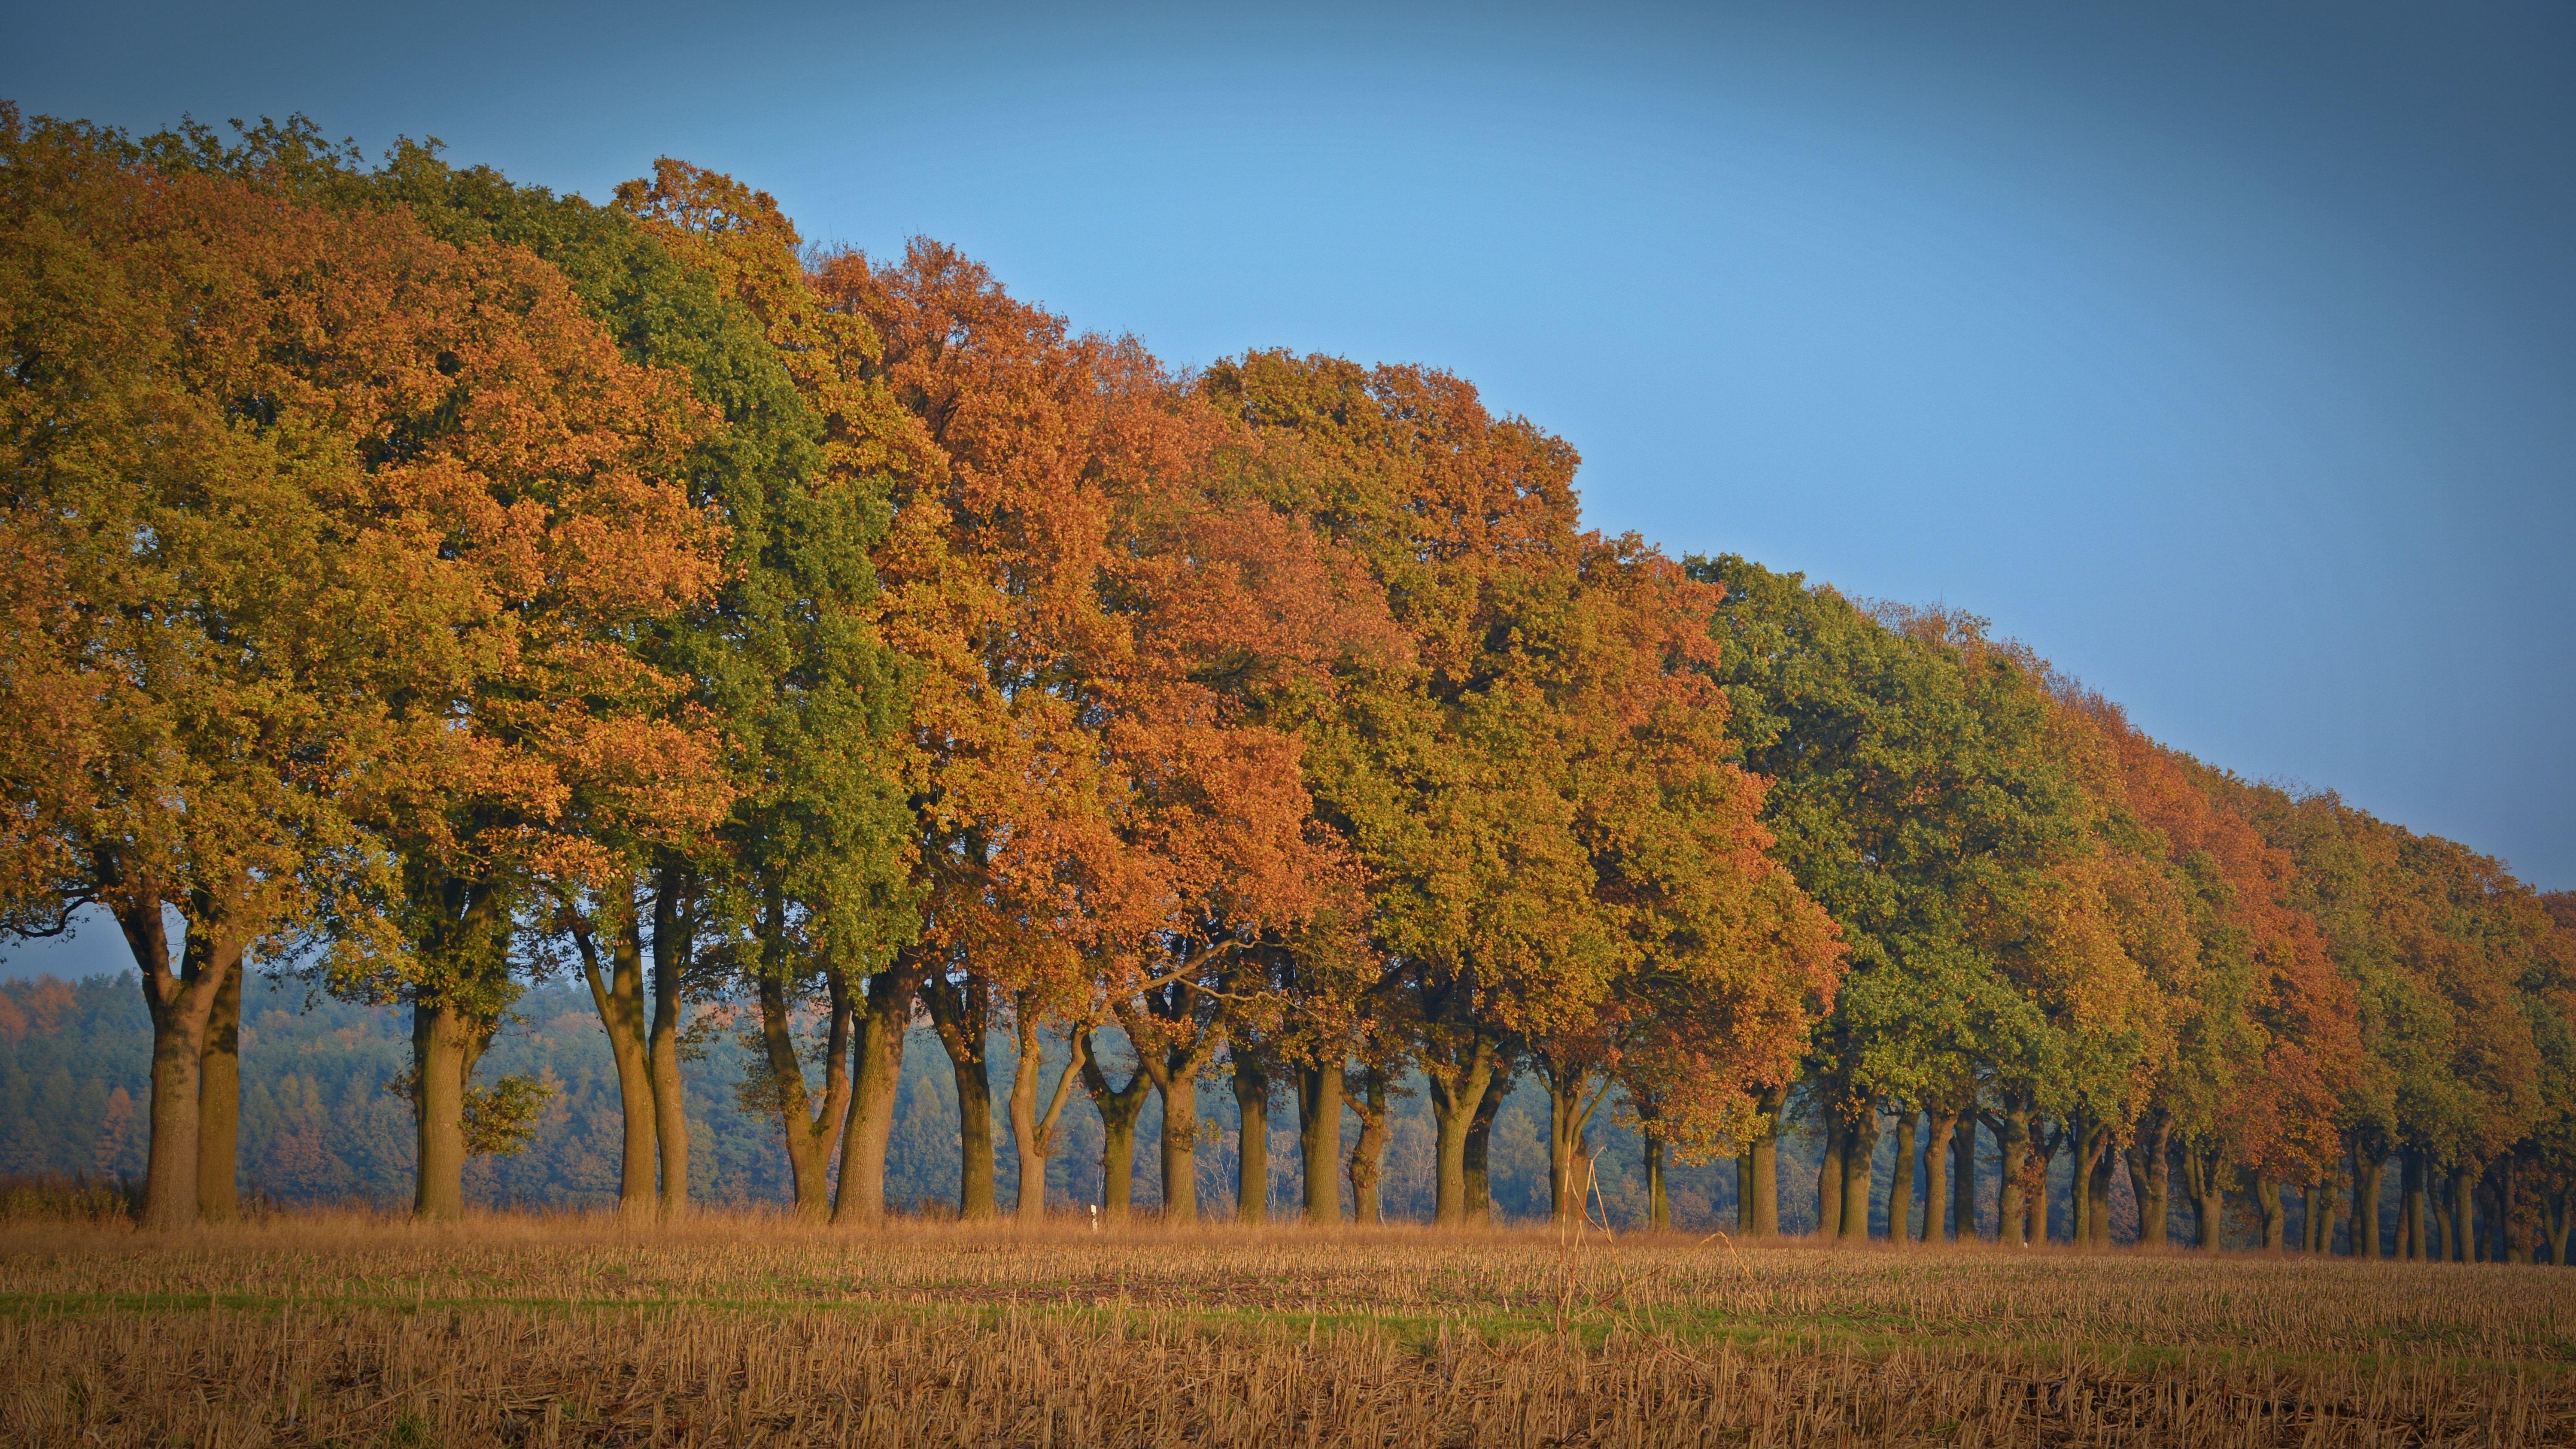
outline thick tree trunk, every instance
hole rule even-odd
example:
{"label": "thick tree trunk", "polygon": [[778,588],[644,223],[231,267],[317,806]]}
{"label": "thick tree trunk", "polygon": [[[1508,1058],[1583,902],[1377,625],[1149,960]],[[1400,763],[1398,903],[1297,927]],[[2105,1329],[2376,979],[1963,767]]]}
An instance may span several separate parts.
{"label": "thick tree trunk", "polygon": [[[1320,1226],[1342,1221],[1337,1165],[1341,1160],[1341,1130],[1345,1093],[1345,1062],[1336,1056],[1320,1063],[1301,1064],[1297,1070],[1300,1154],[1306,1221]],[[1361,1221],[1376,1221],[1377,1165],[1382,1157],[1385,1139],[1383,1109],[1385,1086],[1382,1076],[1369,1084],[1376,1093],[1378,1135],[1366,1155],[1355,1149],[1351,1159],[1355,1204],[1363,1194],[1371,1199]],[[1360,1192],[1364,1158],[1369,1177],[1366,1194]],[[1363,1110],[1363,1138],[1373,1123]]]}
{"label": "thick tree trunk", "polygon": [[1443,1227],[1461,1227],[1470,1221],[1467,1175],[1468,1138],[1494,1074],[1494,1055],[1491,1045],[1480,1036],[1457,1064],[1426,1063],[1426,1077],[1436,1130],[1435,1221]]}
{"label": "thick tree trunk", "polygon": [[417,1162],[415,1212],[421,1218],[453,1221],[464,1217],[461,1175],[467,1159],[463,1119],[465,1090],[489,1027],[445,1005],[416,1001],[413,1010]]}
{"label": "thick tree trunk", "polygon": [[2031,1128],[2028,1111],[2017,1104],[2006,1104],[1998,1137],[2001,1151],[1998,1167],[1999,1197],[1998,1235],[2000,1244],[2019,1247],[2028,1246],[2028,1206],[2026,1198],[2027,1160],[2030,1155]]}
{"label": "thick tree trunk", "polygon": [[223,939],[216,924],[192,922],[174,975],[161,899],[147,895],[117,912],[138,966],[153,1033],[150,1073],[150,1131],[142,1224],[148,1230],[175,1230],[193,1225],[198,1219],[201,1077],[208,1025],[226,977],[238,971],[244,943]]}
{"label": "thick tree trunk", "polygon": [[2262,1224],[2262,1246],[2264,1251],[2277,1255],[2285,1249],[2286,1217],[2278,1180],[2267,1172],[2256,1172],[2254,1176],[2254,1189]]}
{"label": "thick tree trunk", "polygon": [[1763,1129],[1749,1146],[1746,1159],[1750,1170],[1750,1237],[1775,1238],[1780,1234],[1779,1199],[1780,1190],[1777,1166],[1779,1126],[1784,1114],[1788,1093],[1786,1083],[1765,1089],[1757,1099]]}
{"label": "thick tree trunk", "polygon": [[990,1059],[991,999],[989,987],[979,975],[952,982],[934,974],[924,979],[919,993],[950,1064],[959,1108],[959,1219],[988,1220],[997,1215],[997,1201]]}
{"label": "thick tree trunk", "polygon": [[2530,1244],[2516,1222],[2518,1191],[2516,1164],[2509,1158],[2499,1163],[2495,1188],[2497,1215],[2497,1240],[2503,1262],[2527,1266],[2532,1260]]}
{"label": "thick tree trunk", "polygon": [[1163,1197],[1162,1215],[1166,1222],[1193,1222],[1197,1215],[1195,1156],[1197,1128],[1195,1067],[1193,1063],[1155,1083],[1163,1103],[1163,1118],[1158,1145]]}
{"label": "thick tree trunk", "polygon": [[2351,1235],[2353,1253],[2357,1258],[2374,1261],[2381,1257],[2380,1206],[2385,1167],[2384,1160],[2357,1149],[2354,1156],[2355,1180]]}
{"label": "thick tree trunk", "polygon": [[1374,1225],[1383,1221],[1381,1187],[1384,1157],[1389,1139],[1390,1085],[1383,1067],[1372,1065],[1363,1067],[1359,1092],[1351,1106],[1360,1119],[1360,1128],[1347,1165],[1353,1194],[1355,1222]]}
{"label": "thick tree trunk", "polygon": [[[642,938],[630,914],[626,919],[611,924],[608,963],[603,971],[596,939],[586,923],[575,923],[573,934],[583,973],[608,1041],[619,1090],[622,1127],[620,1213],[631,1218],[647,1217],[656,1210],[656,1105],[648,1043],[650,1031],[646,1012]],[[795,1074],[796,1092],[803,1092],[801,1070]],[[776,1050],[772,1048],[772,1067],[776,1071]],[[786,1023],[778,1023],[782,1041]]]}
{"label": "thick tree trunk", "polygon": [[1817,1232],[1821,1240],[1829,1243],[1839,1240],[1842,1224],[1842,1192],[1847,1175],[1845,1162],[1849,1133],[1835,1100],[1819,1095],[1823,1148],[1817,1171]]}
{"label": "thick tree trunk", "polygon": [[2218,1252],[2222,1245],[2224,1218],[2223,1167],[2213,1154],[2195,1146],[2185,1148],[2184,1157],[2189,1189],[2194,1203],[2197,1235],[2196,1245],[2201,1251]]}
{"label": "thick tree trunk", "polygon": [[1901,1247],[1915,1240],[1912,1223],[1914,1190],[1916,1175],[1917,1111],[1909,1106],[1900,1109],[1897,1115],[1896,1151],[1887,1201],[1889,1241]]}
{"label": "thick tree trunk", "polygon": [[1954,1159],[1952,1179],[1953,1211],[1956,1238],[1961,1241],[1975,1241],[1981,1237],[1978,1220],[1977,1169],[1977,1137],[1980,1120],[1972,1108],[1964,1114],[1952,1145]]}
{"label": "thick tree trunk", "polygon": [[[766,1062],[790,1162],[798,1216],[813,1220],[826,1220],[830,1211],[829,1169],[834,1143],[847,1115],[850,1088],[849,1057],[852,1012],[846,985],[836,972],[826,976],[830,1016],[825,1051],[825,1089],[819,1112],[809,1092],[792,1034],[792,1015],[785,984],[765,973],[757,984]],[[650,1185],[649,1141],[644,1180]]]}
{"label": "thick tree trunk", "polygon": [[1950,1226],[1944,1219],[1950,1208],[1953,1143],[1961,1124],[1959,1116],[1954,1112],[1937,1111],[1929,1114],[1929,1135],[1925,1144],[1924,1161],[1925,1183],[1922,1241],[1929,1243],[1948,1241],[1958,1236],[1961,1229]]}
{"label": "thick tree trunk", "polygon": [[1664,1232],[1671,1230],[1672,1224],[1665,1165],[1666,1147],[1660,1137],[1648,1135],[1640,1143],[1646,1194],[1647,1226],[1651,1231]]}
{"label": "thick tree trunk", "polygon": [[1586,1126],[1598,1099],[1587,1073],[1577,1072],[1568,1081],[1560,1073],[1542,1068],[1539,1073],[1550,1103],[1549,1147],[1551,1220],[1559,1224],[1571,1223],[1586,1217],[1589,1186],[1590,1152]]}
{"label": "thick tree trunk", "polygon": [[914,951],[899,952],[888,968],[869,977],[854,1008],[855,1023],[850,1103],[841,1141],[842,1155],[833,1223],[875,1225],[886,1219],[886,1159],[900,1084],[902,1059],[924,962]]}
{"label": "thick tree trunk", "polygon": [[1074,1032],[1069,1041],[1070,1057],[1041,1115],[1037,1105],[1042,1066],[1041,1018],[1034,995],[1024,994],[1016,1000],[1014,1009],[1017,1050],[1009,1106],[1019,1170],[1016,1216],[1023,1224],[1042,1222],[1046,1209],[1047,1173],[1057,1127],[1088,1054],[1088,1036]]}
{"label": "thick tree trunk", "polygon": [[2161,1109],[2150,1113],[2129,1161],[2132,1183],[2139,1187],[2140,1246],[2151,1248],[2168,1247],[2171,1204],[2171,1120]]}
{"label": "thick tree trunk", "polygon": [[[1237,1219],[1243,1223],[1258,1225],[1266,1222],[1269,1178],[1268,1119],[1271,1080],[1259,1063],[1239,1053],[1233,1058],[1232,1085],[1239,1111]],[[1325,1180],[1329,1186],[1333,1181],[1328,1156]]]}
{"label": "thick tree trunk", "polygon": [[1735,1207],[1738,1236],[1751,1237],[1755,1232],[1753,1143],[1747,1142],[1741,1148],[1734,1159],[1736,1200]]}
{"label": "thick tree trunk", "polygon": [[664,1219],[676,1219],[688,1213],[690,1192],[690,1144],[683,1090],[679,1036],[684,1009],[683,988],[692,932],[683,871],[667,866],[656,881],[653,955],[653,1015],[649,1043],[655,1133],[660,1156],[659,1208]]}
{"label": "thick tree trunk", "polygon": [[1468,1125],[1464,1156],[1466,1203],[1470,1223],[1489,1224],[1493,1216],[1490,1164],[1491,1135],[1499,1110],[1509,1091],[1510,1081],[1506,1074],[1498,1070],[1488,1078],[1486,1088]]}
{"label": "thick tree trunk", "polygon": [[1842,1242],[1865,1244],[1871,1240],[1875,1152],[1880,1132],[1874,1103],[1861,1104],[1846,1130],[1843,1189],[1840,1195],[1842,1215],[1839,1237]]}
{"label": "thick tree trunk", "polygon": [[197,1206],[200,1219],[211,1223],[238,1219],[238,1133],[240,1113],[239,1035],[246,964],[237,961],[216,993],[205,1032],[199,1079],[199,1143],[197,1155]]}
{"label": "thick tree trunk", "polygon": [[2571,1211],[2570,1192],[2562,1189],[2544,1192],[2544,1208],[2547,1216],[2550,1262],[2553,1266],[2568,1266],[2571,1228],[2576,1226],[2576,1211]]}
{"label": "thick tree trunk", "polygon": [[1096,1045],[1086,1040],[1081,1069],[1082,1079],[1103,1120],[1103,1217],[1113,1222],[1125,1220],[1131,1212],[1134,1153],[1138,1119],[1154,1083],[1140,1061],[1125,1084],[1113,1086],[1100,1066]]}

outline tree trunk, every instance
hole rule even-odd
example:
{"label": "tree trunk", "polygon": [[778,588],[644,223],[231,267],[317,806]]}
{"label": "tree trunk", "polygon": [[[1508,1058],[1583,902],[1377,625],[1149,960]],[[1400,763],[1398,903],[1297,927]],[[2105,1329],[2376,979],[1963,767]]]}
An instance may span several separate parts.
{"label": "tree trunk", "polygon": [[1489,1076],[1485,1090],[1469,1123],[1463,1160],[1467,1209],[1470,1221],[1479,1225],[1490,1223],[1493,1215],[1490,1169],[1490,1147],[1492,1130],[1510,1085],[1509,1076],[1498,1071]]}
{"label": "tree trunk", "polygon": [[[826,1084],[818,1112],[806,1085],[803,1066],[795,1047],[786,985],[764,972],[757,984],[766,1062],[791,1166],[797,1215],[814,1221],[828,1218],[830,1209],[829,1166],[833,1144],[844,1123],[849,1100],[849,1050],[852,1012],[844,980],[835,972],[826,975],[830,1017],[824,1055]],[[645,1182],[650,1185],[650,1143],[646,1141]],[[629,1131],[630,1145],[641,1135]],[[621,1063],[621,1087],[626,1076]]]}
{"label": "tree trunk", "polygon": [[2465,1166],[2454,1166],[2450,1177],[2452,1261],[2462,1263],[2475,1262],[2473,1187],[2475,1178]]}
{"label": "tree trunk", "polygon": [[2402,1261],[2425,1261],[2429,1258],[2428,1206],[2424,1166],[2420,1152],[2412,1147],[2400,1151],[2400,1220],[2398,1229],[2397,1258]]}
{"label": "tree trunk", "polygon": [[1550,1103],[1549,1147],[1551,1220],[1561,1225],[1587,1218],[1590,1157],[1586,1126],[1599,1094],[1589,1093],[1590,1073],[1576,1072],[1570,1082],[1559,1073],[1542,1065],[1539,1073]]}
{"label": "tree trunk", "polygon": [[467,1159],[463,1119],[465,1090],[489,1027],[446,1005],[415,1001],[413,1028],[417,1154],[415,1213],[422,1218],[453,1221],[464,1217],[461,1175]]}
{"label": "tree trunk", "polygon": [[1961,1232],[1944,1221],[1950,1207],[1952,1147],[1961,1122],[1957,1113],[1936,1110],[1929,1115],[1929,1135],[1925,1144],[1924,1161],[1925,1183],[1922,1242],[1937,1243],[1954,1239]]}
{"label": "tree trunk", "polygon": [[[609,963],[603,972],[590,924],[577,920],[571,928],[582,970],[609,1044],[620,1096],[622,1131],[620,1214],[634,1219],[653,1213],[656,1191],[656,1103],[649,1055],[641,933],[631,915],[632,886],[628,886],[629,914],[611,925]],[[795,1073],[796,1092],[803,1093],[800,1069]],[[777,1055],[772,1048],[773,1074]]]}
{"label": "tree trunk", "polygon": [[1778,1162],[1778,1128],[1785,1111],[1788,1092],[1786,1083],[1766,1089],[1757,1099],[1763,1129],[1749,1146],[1748,1161],[1751,1172],[1751,1207],[1750,1236],[1773,1239],[1780,1235]]}
{"label": "tree trunk", "polygon": [[990,1053],[992,1007],[990,987],[981,976],[970,974],[953,981],[935,973],[926,976],[920,988],[921,998],[951,1066],[959,1110],[960,1175],[958,1213],[961,1220],[989,1220],[997,1215]]}
{"label": "tree trunk", "polygon": [[1879,1132],[1875,1103],[1862,1103],[1847,1127],[1843,1163],[1845,1176],[1841,1198],[1843,1216],[1839,1235],[1840,1241],[1864,1244],[1871,1240],[1875,1153]]}
{"label": "tree trunk", "polygon": [[[1255,1225],[1266,1223],[1269,1176],[1268,1147],[1268,1116],[1271,1081],[1258,1062],[1238,1051],[1232,1062],[1232,1084],[1239,1111],[1237,1220]],[[1328,1156],[1325,1180],[1329,1187],[1333,1180]]]}
{"label": "tree trunk", "polygon": [[1162,1217],[1168,1222],[1188,1222],[1196,1219],[1195,1149],[1197,1128],[1195,1063],[1178,1061],[1181,1054],[1175,1053],[1165,1079],[1155,1082],[1164,1108],[1158,1143],[1163,1197]]}
{"label": "tree trunk", "polygon": [[1460,1227],[1469,1222],[1467,1171],[1467,1150],[1470,1131],[1495,1072],[1492,1045],[1480,1035],[1462,1061],[1453,1065],[1425,1063],[1425,1072],[1436,1128],[1435,1222],[1444,1227]]}
{"label": "tree trunk", "polygon": [[660,1211],[666,1220],[685,1216],[689,1208],[689,1141],[678,1035],[684,1010],[683,988],[693,929],[684,870],[668,865],[659,874],[656,887],[653,956],[654,1011],[649,1046],[656,1140],[660,1154]]}
{"label": "tree trunk", "polygon": [[[1303,1174],[1304,1214],[1309,1224],[1332,1225],[1342,1221],[1337,1166],[1341,1159],[1341,1131],[1345,1092],[1345,1062],[1336,1056],[1324,1062],[1299,1065],[1297,1072],[1301,1170]],[[1370,1203],[1363,1221],[1376,1221],[1377,1164],[1382,1158],[1385,1136],[1383,1113],[1385,1086],[1382,1077],[1372,1083],[1379,1115],[1374,1124],[1379,1134],[1366,1157]],[[1355,1204],[1359,1196],[1363,1154],[1356,1150],[1351,1158]],[[1368,1132],[1372,1119],[1363,1111],[1363,1137]]]}
{"label": "tree trunk", "polygon": [[2261,1217],[2263,1250],[2276,1256],[2285,1250],[2286,1218],[2278,1180],[2267,1172],[2256,1172],[2254,1176],[2254,1192]]}
{"label": "tree trunk", "polygon": [[194,1225],[198,1216],[201,1074],[208,1025],[226,977],[238,971],[244,943],[223,940],[213,922],[191,922],[174,975],[162,901],[148,894],[117,913],[137,963],[153,1032],[150,1074],[150,1132],[142,1225],[148,1230],[175,1230]]}
{"label": "tree trunk", "polygon": [[2141,1247],[2162,1248],[2169,1245],[2171,1201],[2171,1120],[2161,1109],[2150,1113],[2140,1139],[2129,1160],[2133,1184],[2143,1184],[2139,1197]]}
{"label": "tree trunk", "polygon": [[850,1103],[841,1141],[842,1155],[833,1223],[879,1225],[886,1218],[886,1159],[900,1084],[902,1059],[920,978],[927,962],[913,949],[900,951],[886,970],[870,975],[854,1008],[855,1022]]}
{"label": "tree trunk", "polygon": [[216,992],[205,1032],[199,1079],[199,1135],[196,1197],[199,1219],[213,1223],[238,1219],[238,1132],[240,1113],[239,1038],[245,963],[237,961]]}
{"label": "tree trunk", "polygon": [[2497,1235],[2502,1261],[2512,1264],[2527,1265],[2533,1260],[2529,1242],[2517,1224],[2518,1188],[2516,1164],[2510,1157],[2499,1163],[2496,1183]]}
{"label": "tree trunk", "polygon": [[2201,1251],[2216,1252],[2221,1248],[2224,1219],[2224,1189],[2221,1164],[2215,1155],[2196,1145],[2184,1149],[2187,1185],[2194,1202],[2197,1235],[2196,1245]]}
{"label": "tree trunk", "polygon": [[2381,1257],[2380,1208],[2385,1167],[2384,1160],[2357,1148],[2354,1155],[2355,1182],[2351,1234],[2353,1255],[2360,1259],[2374,1261]]}
{"label": "tree trunk", "polygon": [[2082,1185],[2086,1193],[2086,1206],[2084,1243],[2097,1251],[2107,1251],[2111,1246],[2111,1201],[2113,1177],[2120,1161],[2111,1141],[2109,1130],[2097,1129],[2097,1140],[2086,1160],[2090,1163]]}
{"label": "tree trunk", "polygon": [[1846,1176],[1845,1156],[1847,1152],[1848,1130],[1835,1101],[1819,1094],[1823,1147],[1817,1171],[1817,1232],[1821,1240],[1829,1243],[1839,1240],[1843,1216],[1841,1199]]}
{"label": "tree trunk", "polygon": [[2008,1103],[2004,1109],[1998,1134],[2000,1153],[1998,1168],[1999,1196],[1998,1240],[2003,1245],[2021,1247],[2027,1246],[2026,1159],[2030,1156],[2031,1129],[2028,1111],[2016,1103]]}
{"label": "tree trunk", "polygon": [[1134,1152],[1138,1120],[1153,1083],[1142,1064],[1143,1053],[1139,1052],[1139,1064],[1124,1085],[1113,1086],[1100,1066],[1096,1045],[1086,1038],[1081,1067],[1082,1079],[1103,1120],[1103,1189],[1102,1216],[1112,1222],[1125,1220],[1131,1212]]}
{"label": "tree trunk", "polygon": [[1891,1243],[1902,1247],[1915,1239],[1912,1222],[1914,1190],[1916,1175],[1917,1111],[1908,1105],[1898,1111],[1895,1160],[1887,1199],[1888,1236]]}
{"label": "tree trunk", "polygon": [[1080,1032],[1069,1036],[1070,1055],[1042,1116],[1036,1107],[1042,1066],[1041,1016],[1034,995],[1023,993],[1014,1003],[1017,1050],[1009,1107],[1020,1171],[1016,1216],[1021,1223],[1036,1224],[1045,1216],[1047,1170],[1060,1117],[1087,1057],[1088,1037]]}
{"label": "tree trunk", "polygon": [[1381,1189],[1384,1156],[1389,1140],[1389,1085],[1384,1068],[1373,1064],[1363,1067],[1358,1097],[1351,1103],[1362,1124],[1349,1158],[1349,1174],[1353,1191],[1355,1221],[1372,1226],[1383,1221]]}
{"label": "tree trunk", "polygon": [[1954,1159],[1952,1188],[1956,1238],[1961,1241],[1974,1241],[1980,1238],[1977,1209],[1977,1138],[1979,1120],[1972,1103],[1970,1109],[1963,1114],[1958,1132],[1951,1143]]}
{"label": "tree trunk", "polygon": [[2554,1266],[2568,1266],[2571,1227],[2576,1227],[2576,1212],[2572,1212],[2567,1190],[2546,1190],[2543,1199],[2549,1242],[2550,1263]]}
{"label": "tree trunk", "polygon": [[1735,1206],[1738,1236],[1750,1237],[1755,1234],[1753,1142],[1748,1141],[1741,1147],[1734,1160]]}
{"label": "tree trunk", "polygon": [[1657,1232],[1669,1232],[1672,1225],[1665,1166],[1666,1146],[1659,1137],[1647,1136],[1640,1142],[1647,1201],[1647,1228]]}

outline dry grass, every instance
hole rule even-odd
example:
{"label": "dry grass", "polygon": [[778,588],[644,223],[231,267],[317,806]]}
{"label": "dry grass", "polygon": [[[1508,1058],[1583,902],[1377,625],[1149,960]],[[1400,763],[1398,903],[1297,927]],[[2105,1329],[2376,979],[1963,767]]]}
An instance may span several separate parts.
{"label": "dry grass", "polygon": [[840,1233],[764,1217],[706,1218],[666,1232],[589,1219],[494,1218],[445,1229],[351,1216],[287,1217],[164,1240],[91,1224],[0,1227],[0,1441],[110,1444],[1325,1444],[2576,1444],[2576,1275],[2551,1269],[1951,1250],[1734,1249],[1722,1240],[1624,1238],[1570,1249],[1550,1233],[1082,1230],[916,1225]]}

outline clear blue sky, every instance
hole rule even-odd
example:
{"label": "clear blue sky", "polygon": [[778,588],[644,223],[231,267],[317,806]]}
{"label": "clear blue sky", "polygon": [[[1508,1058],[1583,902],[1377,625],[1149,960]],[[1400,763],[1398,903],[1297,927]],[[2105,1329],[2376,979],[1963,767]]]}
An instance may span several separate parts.
{"label": "clear blue sky", "polygon": [[1269,345],[1446,366],[1579,447],[1590,517],[1682,551],[1738,551],[1867,596],[1968,607],[2119,700],[2156,736],[2248,775],[2331,786],[2374,813],[2502,855],[2541,886],[2576,887],[2576,773],[2565,746],[2576,675],[2576,6],[1815,5],[1744,7],[1030,7],[37,5],[13,0],[0,24],[0,92],[31,110],[135,127],[299,111],[376,151],[399,133],[443,138],[455,159],[597,198],[665,153],[729,171],[776,194],[810,238],[890,252],[916,232],[956,242],[1082,328],[1134,332],[1176,365]]}

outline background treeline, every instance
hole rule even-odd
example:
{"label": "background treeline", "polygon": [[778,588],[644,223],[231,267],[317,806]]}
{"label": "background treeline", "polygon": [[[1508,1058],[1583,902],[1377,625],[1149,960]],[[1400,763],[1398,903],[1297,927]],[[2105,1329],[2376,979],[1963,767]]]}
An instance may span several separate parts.
{"label": "background treeline", "polygon": [[[1542,1150],[1547,1210],[1672,1222],[1676,1169],[1718,1160],[1743,1229],[1892,1235],[2221,1242],[2232,1198],[2268,1247],[2567,1259],[2570,912],[2469,850],[2201,766],[1969,616],[1863,604],[1735,557],[1681,561],[1580,525],[1572,449],[1441,372],[1263,352],[1175,375],[1132,340],[1079,335],[935,242],[890,259],[805,246],[767,196],[673,160],[594,207],[400,144],[377,166],[297,125],[128,136],[0,112],[0,328],[6,328],[6,911],[29,934],[102,910],[134,948],[148,1023],[143,1218],[164,1227],[238,1210],[245,977],[254,965],[408,1020],[388,1101],[407,1119],[415,1209],[609,1190],[634,1214],[779,1191],[802,1212],[864,1223],[922,1196],[894,1142],[945,1077],[956,1212],[979,1217],[1088,1179],[1111,1217],[1147,1194],[1165,1218],[1271,1212],[1273,1113],[1306,1216],[1373,1221],[1427,1185],[1427,1217],[1454,1225],[1490,1215],[1526,1124]],[[384,1159],[382,1102],[264,1078],[262,1107],[350,1138],[300,1171]],[[606,1044],[576,1075],[523,1049],[556,1033],[569,995]],[[743,1155],[707,1105],[728,1089],[775,1125],[771,1152]],[[709,1036],[730,1025],[743,1061],[710,1071]],[[1782,1159],[1803,1122],[1818,1156]]]}

